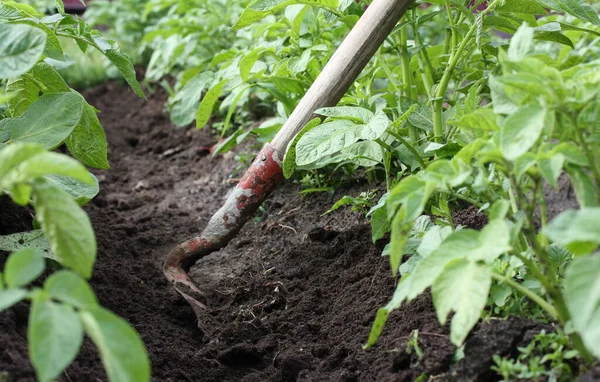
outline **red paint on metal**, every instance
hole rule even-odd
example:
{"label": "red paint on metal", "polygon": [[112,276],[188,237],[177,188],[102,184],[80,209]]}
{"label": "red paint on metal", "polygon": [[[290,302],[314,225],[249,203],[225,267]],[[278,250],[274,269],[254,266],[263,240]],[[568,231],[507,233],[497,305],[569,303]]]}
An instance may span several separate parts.
{"label": "red paint on metal", "polygon": [[263,201],[283,179],[282,164],[282,155],[274,149],[271,145],[267,144],[260,152],[251,166],[236,187],[245,190],[250,190],[250,195],[242,195],[238,197],[237,204],[238,210],[242,211],[250,206]]}

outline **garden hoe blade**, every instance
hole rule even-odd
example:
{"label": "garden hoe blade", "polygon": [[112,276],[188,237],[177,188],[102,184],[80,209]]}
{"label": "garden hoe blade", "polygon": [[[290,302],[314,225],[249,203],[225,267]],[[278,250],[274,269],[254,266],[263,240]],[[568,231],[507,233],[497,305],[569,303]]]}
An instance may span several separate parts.
{"label": "garden hoe blade", "polygon": [[415,0],[374,0],[342,43],[271,143],[265,145],[238,184],[231,193],[223,206],[214,214],[201,234],[180,244],[173,249],[164,263],[163,270],[166,277],[193,308],[198,318],[198,327],[206,332],[210,332],[210,316],[208,310],[206,295],[192,282],[187,273],[197,260],[226,246],[255,212],[262,203],[283,179],[282,166],[283,155],[288,144],[313,116],[314,111],[321,107],[335,106],[409,7],[413,4]]}

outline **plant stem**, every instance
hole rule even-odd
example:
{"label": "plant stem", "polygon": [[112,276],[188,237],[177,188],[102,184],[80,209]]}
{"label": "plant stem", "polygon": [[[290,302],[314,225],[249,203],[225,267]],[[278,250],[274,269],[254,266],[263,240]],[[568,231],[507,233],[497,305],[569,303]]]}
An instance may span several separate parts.
{"label": "plant stem", "polygon": [[387,76],[395,90],[400,94],[398,95],[402,95],[402,88],[396,77],[390,69],[386,62],[380,49],[377,53],[377,59]]}
{"label": "plant stem", "polygon": [[415,158],[419,163],[424,170],[426,167],[426,165],[423,159],[414,146],[411,144],[399,134],[395,132],[390,129],[388,129],[387,133],[391,135],[398,140],[404,145],[405,145],[410,152],[415,156]]}
{"label": "plant stem", "polygon": [[[405,87],[405,94],[413,100],[417,101],[417,95],[413,85],[412,77],[410,71],[410,63],[408,50],[407,43],[408,40],[406,30],[407,26],[406,25],[401,28],[400,32],[401,46],[402,52],[401,56],[402,60],[402,69],[403,83]],[[418,135],[416,127],[410,125],[408,128],[410,140],[414,142],[418,140]]]}
{"label": "plant stem", "polygon": [[[528,241],[530,246],[543,268],[540,270],[536,267],[532,267],[531,270],[534,275],[544,286],[549,297],[555,307],[559,321],[564,326],[572,319],[563,296],[558,278],[552,268],[552,262],[546,249],[541,246],[535,233],[532,215],[528,213],[526,216],[528,226],[524,228],[523,232]],[[580,336],[576,333],[570,333],[569,337],[574,347],[585,361],[589,363],[594,359],[585,346]],[[527,208],[527,202],[523,192],[518,186],[515,176],[509,176],[511,186],[516,194],[522,208]],[[533,203],[536,203],[534,198]],[[540,274],[537,274],[538,270]]]}
{"label": "plant stem", "polygon": [[534,302],[547,312],[553,319],[558,319],[558,314],[555,308],[540,296],[535,293],[529,289],[514,281],[513,279],[495,272],[492,274],[492,278],[498,281],[505,283],[528,298]]}
{"label": "plant stem", "polygon": [[597,200],[600,204],[600,170],[598,166],[598,162],[596,159],[594,151],[590,149],[581,131],[578,127],[573,120],[573,118],[569,116],[571,118],[579,145],[582,148],[587,159],[595,179],[596,189],[598,191],[597,196]]}
{"label": "plant stem", "polygon": [[[434,117],[433,121],[434,125],[434,141],[438,143],[443,143],[443,106],[446,93],[455,68],[463,53],[477,29],[477,23],[473,23],[457,48],[452,47],[451,56],[443,75],[437,88],[433,99],[434,105]],[[485,10],[480,13],[479,17],[483,17],[492,10],[503,0],[494,0]],[[445,1],[450,25],[453,29],[453,39],[455,35],[454,28],[455,26],[449,6],[448,1]]]}

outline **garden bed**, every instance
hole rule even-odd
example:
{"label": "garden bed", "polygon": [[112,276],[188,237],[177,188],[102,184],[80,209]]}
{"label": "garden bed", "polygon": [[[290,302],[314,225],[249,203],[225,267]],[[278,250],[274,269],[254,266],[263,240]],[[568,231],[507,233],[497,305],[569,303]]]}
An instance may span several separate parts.
{"label": "garden bed", "polygon": [[[297,185],[286,181],[267,202],[263,211],[223,250],[202,260],[192,271],[193,279],[209,291],[214,323],[210,332],[201,333],[190,308],[165,280],[160,269],[164,257],[174,245],[200,232],[234,184],[240,164],[231,155],[212,157],[206,148],[217,141],[207,130],[175,129],[162,111],[165,95],[159,92],[145,102],[117,83],[106,84],[85,93],[86,99],[101,111],[100,119],[108,134],[110,170],[96,172],[101,184],[101,193],[87,208],[98,240],[98,258],[91,283],[102,305],[128,320],[139,332],[151,357],[153,381],[412,381],[424,373],[438,380],[493,380],[492,355],[515,354],[517,346],[527,343],[543,325],[523,319],[493,320],[480,324],[466,342],[464,359],[454,365],[455,349],[448,338],[448,328],[439,326],[429,295],[424,295],[393,313],[376,348],[366,351],[362,350],[378,307],[386,303],[395,289],[387,258],[380,256],[385,240],[372,245],[368,226],[361,215],[345,209],[321,216],[341,195],[356,195],[375,186],[357,181],[337,190],[336,195],[315,194],[302,198]],[[13,381],[34,380],[34,372],[29,363],[26,345],[28,306],[22,303],[0,314],[0,372],[8,372]],[[82,351],[60,380],[85,381],[107,380],[99,358],[91,343],[85,343]],[[28,210],[14,208],[4,199],[0,208],[0,234],[24,231],[29,223]],[[481,226],[476,208],[457,215],[457,223]],[[407,342],[417,328],[423,357],[407,351]],[[573,200],[562,194],[555,199],[568,206]],[[254,148],[245,145],[236,152],[256,153]],[[7,256],[0,255],[2,264]]]}

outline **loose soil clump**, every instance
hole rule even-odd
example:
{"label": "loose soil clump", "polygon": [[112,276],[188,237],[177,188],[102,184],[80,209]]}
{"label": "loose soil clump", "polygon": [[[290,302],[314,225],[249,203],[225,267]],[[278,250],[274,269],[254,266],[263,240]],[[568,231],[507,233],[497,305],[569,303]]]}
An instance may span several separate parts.
{"label": "loose soil clump", "polygon": [[[98,109],[109,140],[110,170],[96,172],[101,184],[101,193],[87,208],[98,240],[98,257],[91,282],[101,304],[128,320],[142,336],[152,361],[153,381],[412,381],[424,373],[444,380],[492,380],[497,377],[490,369],[492,354],[513,354],[527,333],[541,326],[523,319],[493,320],[480,324],[467,340],[464,359],[453,366],[454,347],[448,339],[448,328],[439,325],[430,297],[426,294],[392,314],[377,348],[362,350],[377,309],[388,301],[396,287],[386,258],[380,256],[385,242],[371,243],[369,227],[360,215],[345,209],[321,216],[339,197],[367,190],[373,187],[356,179],[334,194],[313,194],[304,198],[298,194],[299,187],[290,181],[277,189],[261,211],[226,248],[201,260],[191,271],[193,279],[209,293],[214,325],[206,334],[200,331],[190,308],[165,280],[161,271],[162,260],[174,245],[199,233],[245,170],[231,153],[213,158],[206,149],[217,141],[208,130],[176,129],[162,110],[166,95],[159,90],[146,103],[117,83],[108,83],[85,93],[86,99]],[[26,340],[27,304],[20,304],[0,315],[0,372],[8,372],[14,382],[35,380],[27,355]],[[61,381],[104,381],[106,377],[94,346],[86,341],[79,356],[63,375]],[[5,199],[0,199],[0,233],[18,232],[32,227],[30,211],[15,207]],[[476,208],[458,212],[461,224],[478,229],[484,223]],[[419,330],[419,345],[425,355],[420,359],[406,348],[413,330]],[[238,154],[258,152],[252,144],[237,149]],[[3,265],[6,253],[0,257]]]}

